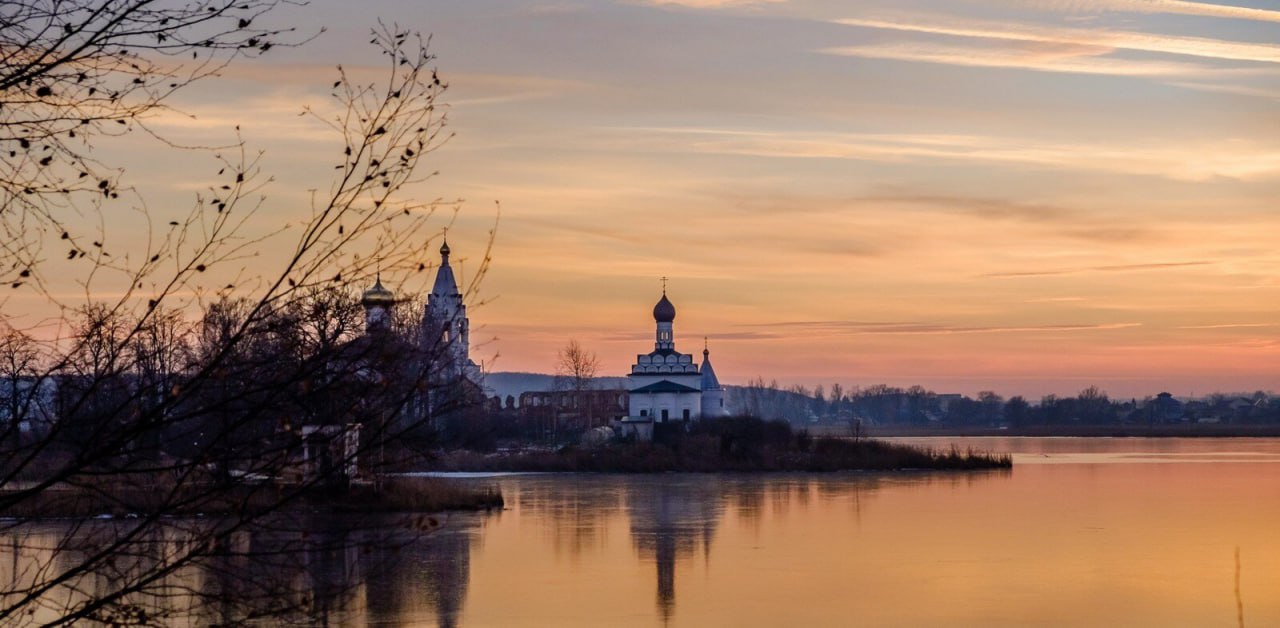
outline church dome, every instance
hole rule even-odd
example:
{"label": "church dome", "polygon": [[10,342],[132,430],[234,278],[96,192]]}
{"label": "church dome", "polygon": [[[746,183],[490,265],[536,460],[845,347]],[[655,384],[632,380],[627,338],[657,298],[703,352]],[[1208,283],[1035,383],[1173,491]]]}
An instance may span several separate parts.
{"label": "church dome", "polygon": [[393,305],[395,301],[394,294],[382,285],[379,278],[374,285],[363,293],[362,300],[362,304],[366,306],[380,305],[387,306]]}
{"label": "church dome", "polygon": [[676,315],[676,311],[673,305],[667,297],[664,290],[663,296],[653,309],[653,315],[656,322],[663,323],[672,323]]}

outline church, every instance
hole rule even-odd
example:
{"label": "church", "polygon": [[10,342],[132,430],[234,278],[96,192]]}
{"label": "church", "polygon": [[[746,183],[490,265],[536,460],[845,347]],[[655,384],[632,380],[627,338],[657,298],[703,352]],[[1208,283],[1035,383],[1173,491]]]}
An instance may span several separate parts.
{"label": "church", "polygon": [[663,294],[653,310],[655,325],[655,342],[653,351],[638,355],[629,375],[630,384],[627,417],[622,420],[623,430],[643,440],[652,439],[654,424],[727,416],[724,391],[711,364],[709,348],[704,344],[702,364],[694,363],[694,355],[679,352],[676,348],[673,326],[677,311],[668,297],[664,285]]}
{"label": "church", "polygon": [[[446,239],[439,250],[441,260],[418,327],[412,335],[417,346],[415,353],[425,359],[420,376],[425,390],[417,402],[416,415],[433,417],[453,408],[463,407],[481,395],[482,371],[469,355],[469,322],[466,306],[450,263],[450,248]],[[392,310],[397,302],[394,294],[383,286],[379,278],[362,296],[361,302],[365,310],[366,337],[390,336],[393,319]]]}

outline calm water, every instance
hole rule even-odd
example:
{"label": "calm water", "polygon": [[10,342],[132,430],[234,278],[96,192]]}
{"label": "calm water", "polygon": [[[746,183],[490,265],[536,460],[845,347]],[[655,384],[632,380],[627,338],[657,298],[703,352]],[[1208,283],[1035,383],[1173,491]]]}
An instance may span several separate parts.
{"label": "calm water", "polygon": [[[413,606],[369,617],[422,625],[491,626],[922,626],[929,625],[1222,626],[1245,625],[1280,626],[1280,439],[968,439],[902,439],[939,448],[951,444],[1016,454],[1013,472],[959,475],[918,473],[888,474],[621,477],[527,476],[499,479],[510,508],[499,515],[454,520],[453,585],[441,603],[439,584]],[[1235,591],[1239,550],[1239,597]]]}
{"label": "calm water", "polygon": [[[440,530],[390,555],[344,551],[308,554],[304,572],[295,582],[314,591],[312,614],[342,625],[497,626],[1239,626],[1280,626],[1280,439],[900,439],[918,444],[1013,452],[1013,471],[973,474],[943,473],[611,476],[531,475],[466,480],[501,485],[509,509],[489,515],[453,515]],[[335,574],[348,584],[333,588],[325,582]]]}

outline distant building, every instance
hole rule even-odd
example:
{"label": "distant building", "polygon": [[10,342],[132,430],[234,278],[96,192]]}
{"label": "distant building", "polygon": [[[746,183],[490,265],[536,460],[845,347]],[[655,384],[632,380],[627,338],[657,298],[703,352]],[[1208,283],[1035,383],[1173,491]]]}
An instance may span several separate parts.
{"label": "distant building", "polygon": [[673,327],[676,311],[664,288],[662,296],[653,309],[656,331],[654,350],[646,354],[639,354],[629,376],[631,383],[628,402],[628,415],[622,422],[624,430],[643,439],[652,438],[654,424],[678,421],[690,421],[705,417],[727,416],[723,388],[720,384],[710,361],[708,348],[704,347],[702,366],[695,363],[692,355],[680,353],[675,346]]}
{"label": "distant building", "polygon": [[1184,409],[1184,404],[1180,401],[1174,398],[1171,393],[1161,391],[1151,403],[1151,418],[1152,422],[1161,423],[1177,423],[1183,421]]}
{"label": "distant building", "polygon": [[399,414],[401,420],[412,426],[433,423],[459,411],[482,407],[485,402],[481,368],[469,357],[469,321],[465,304],[450,263],[450,246],[445,241],[439,249],[441,261],[417,328],[402,334],[393,333],[394,309],[401,303],[392,291],[383,286],[379,278],[362,295],[361,303],[365,311],[365,335],[355,341],[358,354],[375,358],[365,373],[374,380],[390,376],[408,381],[416,390],[407,406]]}
{"label": "distant building", "polygon": [[626,418],[628,410],[628,393],[624,390],[612,389],[528,391],[520,394],[518,412],[521,417],[537,420],[557,420],[564,429],[586,429],[600,425],[607,425],[612,421]]}
{"label": "distant building", "polygon": [[[469,357],[469,318],[449,260],[451,251],[446,240],[439,249],[441,262],[421,317],[420,327],[417,334],[418,350],[431,360],[422,367],[431,371],[430,379],[439,384],[461,379],[478,386],[482,378],[481,368]],[[363,293],[361,303],[365,310],[366,338],[371,337],[377,340],[379,335],[390,330],[393,311],[398,302],[393,292],[383,286],[379,277],[372,286]]]}
{"label": "distant building", "polygon": [[434,352],[438,351],[441,356],[439,366],[444,377],[466,380],[476,385],[481,381],[481,369],[469,356],[469,320],[463,299],[449,262],[450,248],[445,240],[440,248],[441,262],[423,314],[422,323],[424,349]]}

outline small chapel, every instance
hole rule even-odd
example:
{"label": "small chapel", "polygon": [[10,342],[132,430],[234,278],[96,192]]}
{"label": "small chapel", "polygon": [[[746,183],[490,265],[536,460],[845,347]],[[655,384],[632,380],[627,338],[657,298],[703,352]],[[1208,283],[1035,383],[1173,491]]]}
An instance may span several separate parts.
{"label": "small chapel", "polygon": [[624,431],[644,440],[652,439],[654,424],[727,416],[724,389],[720,384],[711,363],[709,348],[705,342],[701,364],[696,363],[692,354],[681,353],[676,349],[673,325],[677,312],[664,286],[662,296],[652,310],[656,328],[654,350],[645,354],[639,354],[628,376],[630,382],[628,415],[622,422]]}

